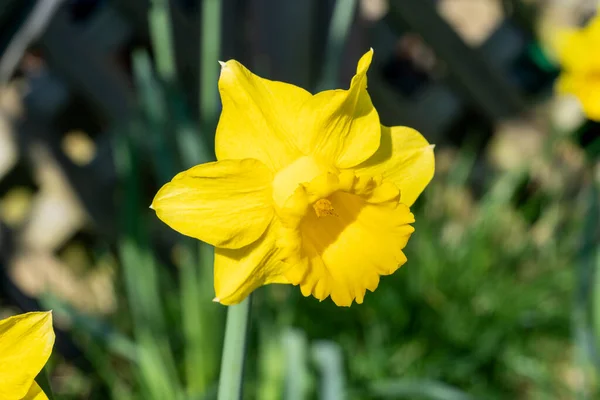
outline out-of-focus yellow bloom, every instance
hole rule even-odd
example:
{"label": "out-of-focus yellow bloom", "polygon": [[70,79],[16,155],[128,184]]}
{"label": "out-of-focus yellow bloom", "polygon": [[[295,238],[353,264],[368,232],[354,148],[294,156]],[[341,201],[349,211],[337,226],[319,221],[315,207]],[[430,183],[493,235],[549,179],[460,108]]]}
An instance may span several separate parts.
{"label": "out-of-focus yellow bloom", "polygon": [[55,338],[52,326],[52,312],[32,312],[7,318],[0,321],[0,400],[47,400],[46,396],[34,380],[47,361],[51,353]]}
{"label": "out-of-focus yellow bloom", "polygon": [[217,162],[199,165],[177,175],[158,192],[152,205],[160,219],[179,232],[215,245],[215,300],[227,305],[238,303],[259,286],[271,283],[299,284],[303,294],[322,300],[330,296],[338,306],[349,306],[354,301],[362,303],[366,290],[375,291],[381,275],[391,274],[406,261],[403,249],[414,229],[409,225],[415,220],[409,208],[431,179],[434,172],[433,147],[415,130],[405,127],[383,127],[367,92],[367,73],[373,54],[372,49],[360,59],[349,89],[324,91],[313,95],[299,87],[258,77],[234,60],[222,64],[219,86],[223,107],[216,134]]}
{"label": "out-of-focus yellow bloom", "polygon": [[556,44],[558,58],[563,70],[557,82],[557,88],[559,92],[573,94],[578,98],[587,117],[600,122],[600,15],[596,15],[585,27],[578,29],[570,29],[558,33]]}

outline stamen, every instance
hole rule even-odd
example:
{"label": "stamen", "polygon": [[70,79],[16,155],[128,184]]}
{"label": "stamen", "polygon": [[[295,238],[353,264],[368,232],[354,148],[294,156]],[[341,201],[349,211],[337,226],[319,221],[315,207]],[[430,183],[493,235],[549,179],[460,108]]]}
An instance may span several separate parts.
{"label": "stamen", "polygon": [[313,204],[313,207],[318,218],[329,216],[337,216],[330,200],[323,198],[318,200]]}

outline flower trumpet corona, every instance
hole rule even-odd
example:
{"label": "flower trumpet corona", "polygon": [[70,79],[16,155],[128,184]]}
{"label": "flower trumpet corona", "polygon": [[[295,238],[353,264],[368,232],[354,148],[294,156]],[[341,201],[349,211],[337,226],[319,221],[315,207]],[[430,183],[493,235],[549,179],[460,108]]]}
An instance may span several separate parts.
{"label": "flower trumpet corona", "polygon": [[434,172],[433,148],[415,129],[383,126],[367,92],[367,72],[374,53],[371,49],[360,59],[349,89],[324,91],[313,95],[299,87],[258,77],[234,60],[222,63],[219,86],[223,107],[216,133],[216,152],[218,161],[199,165],[177,175],[160,189],[151,206],[161,220],[177,231],[215,246],[215,301],[228,305],[240,302],[259,286],[272,283],[298,284],[303,294],[322,300],[330,296],[337,306],[349,306],[354,301],[361,304],[367,289],[374,291],[378,285],[380,276],[391,274],[406,261],[403,249],[413,231],[414,218],[409,208],[431,179]]}
{"label": "flower trumpet corona", "polygon": [[52,326],[52,312],[31,312],[0,320],[0,400],[47,400],[46,396],[34,380],[47,361],[51,353],[55,338]]}
{"label": "flower trumpet corona", "polygon": [[557,56],[562,68],[562,72],[557,82],[557,92],[573,94],[578,99],[587,117],[592,120],[600,121],[600,54],[598,50],[600,46],[600,15],[596,15],[585,27],[578,29],[570,29],[559,32],[556,42]]}

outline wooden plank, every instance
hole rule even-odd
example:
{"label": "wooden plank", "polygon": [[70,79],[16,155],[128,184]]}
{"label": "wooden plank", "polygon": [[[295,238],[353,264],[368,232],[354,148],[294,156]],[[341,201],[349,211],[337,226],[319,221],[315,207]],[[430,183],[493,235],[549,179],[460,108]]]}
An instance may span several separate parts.
{"label": "wooden plank", "polygon": [[[178,78],[178,83],[185,89],[184,93],[190,105],[190,109],[194,114],[198,109],[198,83],[199,37],[199,14],[186,14],[177,6],[175,1],[170,0],[170,12],[172,23]],[[148,20],[149,0],[127,0],[114,2],[114,7],[132,26],[137,36],[145,39],[150,43]]]}
{"label": "wooden plank", "polygon": [[422,36],[435,53],[446,65],[451,76],[461,91],[486,115],[493,120],[507,117],[515,114],[524,109],[524,102],[516,87],[511,86],[505,76],[481,55],[480,51],[466,45],[458,35],[442,17],[437,13],[434,3],[430,0],[395,0],[389,2],[389,12],[386,19],[390,26],[397,30],[406,27]]}
{"label": "wooden plank", "polygon": [[96,49],[103,54],[107,54],[116,50],[127,43],[134,36],[134,28],[110,3],[104,5],[92,15],[88,21],[82,26],[81,41],[85,43],[93,43]]}
{"label": "wooden plank", "polygon": [[131,113],[134,102],[134,97],[127,75],[108,59],[105,54],[99,52],[93,43],[83,41],[78,31],[70,22],[67,10],[61,9],[57,13],[49,25],[40,42],[51,69],[61,76],[75,91],[81,94],[100,110],[101,114],[110,121],[122,121],[128,119]]}
{"label": "wooden plank", "polygon": [[490,63],[503,70],[510,68],[512,63],[522,54],[527,43],[527,38],[520,30],[509,21],[505,20],[490,36],[480,47],[480,52]]}
{"label": "wooden plank", "polygon": [[38,140],[46,145],[66,176],[90,217],[98,234],[106,238],[116,238],[116,206],[113,195],[116,181],[111,151],[106,152],[110,137],[106,133],[99,139],[101,152],[98,152],[94,162],[84,167],[75,166],[62,150],[60,139],[61,133],[54,129],[51,122],[33,115],[19,125],[20,146],[26,147],[33,140]]}
{"label": "wooden plank", "polygon": [[401,125],[409,126],[418,130],[432,142],[439,144],[443,139],[443,134],[457,118],[463,109],[464,103],[446,86],[442,84],[433,85],[425,90],[417,99],[410,99],[391,89],[387,83],[374,73],[370,73],[369,82],[369,92],[379,113],[382,124],[390,126]]}

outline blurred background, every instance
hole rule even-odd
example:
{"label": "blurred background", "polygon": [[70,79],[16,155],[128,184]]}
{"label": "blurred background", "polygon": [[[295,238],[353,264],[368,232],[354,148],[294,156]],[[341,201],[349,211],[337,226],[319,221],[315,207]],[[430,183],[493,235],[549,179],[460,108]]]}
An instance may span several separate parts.
{"label": "blurred background", "polygon": [[293,83],[312,91],[348,86],[359,57],[371,46],[376,54],[369,75],[369,92],[384,124],[414,126],[436,145],[436,177],[415,205],[416,230],[406,250],[409,262],[392,276],[383,278],[377,291],[366,295],[364,304],[339,309],[331,302],[302,297],[297,287],[276,285],[259,289],[254,295],[246,370],[245,399],[437,399],[594,399],[599,395],[600,359],[600,125],[585,119],[575,98],[556,96],[552,86],[561,69],[553,59],[552,36],[563,27],[584,25],[596,11],[597,1],[583,0],[40,0],[2,0],[0,12],[0,317],[38,309],[54,309],[57,342],[48,369],[56,399],[215,399],[226,307],[212,303],[212,248],[171,231],[147,208],[158,188],[179,171],[214,158],[214,131],[220,110],[217,60],[237,59],[261,76]]}

